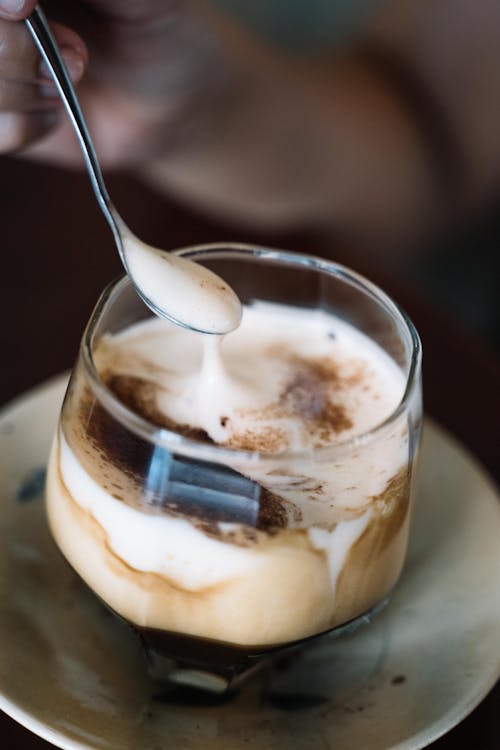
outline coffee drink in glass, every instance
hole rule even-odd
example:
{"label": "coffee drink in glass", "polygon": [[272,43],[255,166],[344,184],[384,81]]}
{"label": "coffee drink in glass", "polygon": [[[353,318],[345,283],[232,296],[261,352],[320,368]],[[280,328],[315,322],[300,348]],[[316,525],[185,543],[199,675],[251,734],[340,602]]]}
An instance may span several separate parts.
{"label": "coffee drink in glass", "polygon": [[244,246],[207,246],[188,251],[191,258],[207,265],[231,285],[244,305],[241,327],[224,338],[195,334],[151,315],[125,278],[106,289],[88,325],[66,396],[50,460],[47,485],[47,510],[51,531],[64,556],[103,603],[132,626],[145,644],[152,674],[168,681],[223,693],[273,654],[361,618],[385,601],[400,575],[406,552],[411,504],[411,480],[422,418],[419,339],[411,322],[380,289],[348,269],[314,257]]}

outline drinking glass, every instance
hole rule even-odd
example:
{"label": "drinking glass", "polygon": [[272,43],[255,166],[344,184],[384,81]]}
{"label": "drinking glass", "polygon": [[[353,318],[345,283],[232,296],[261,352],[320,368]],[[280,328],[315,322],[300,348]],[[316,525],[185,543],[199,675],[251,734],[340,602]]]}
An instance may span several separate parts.
{"label": "drinking glass", "polygon": [[[108,608],[128,623],[143,643],[151,676],[172,685],[185,685],[224,694],[265,663],[323,633],[342,631],[368,619],[386,601],[400,574],[406,552],[411,505],[411,484],[421,425],[421,348],[416,330],[404,312],[376,285],[343,266],[316,257],[244,245],[206,245],[177,251],[211,268],[231,285],[245,305],[260,301],[332,313],[374,342],[391,358],[404,377],[404,393],[396,409],[370,430],[322,448],[273,454],[233,449],[176,433],[141,415],[133,381],[121,390],[96,363],[96,345],[105,335],[115,335],[152,316],[135,292],[127,276],[109,285],[99,300],[86,329],[64,401],[49,463],[46,502],[51,532],[68,562]],[[159,544],[167,562],[167,573],[148,567],[148,553]],[[300,510],[275,523],[261,518],[281,504]],[[183,565],[191,570],[185,581]]]}

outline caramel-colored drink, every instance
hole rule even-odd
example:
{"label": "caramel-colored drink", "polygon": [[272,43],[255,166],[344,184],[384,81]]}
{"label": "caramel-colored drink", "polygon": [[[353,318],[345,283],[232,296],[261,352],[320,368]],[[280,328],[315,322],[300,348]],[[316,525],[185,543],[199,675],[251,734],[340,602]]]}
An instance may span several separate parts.
{"label": "caramel-colored drink", "polygon": [[[87,584],[113,611],[144,632],[185,640],[190,637],[236,653],[264,650],[319,634],[365,613],[388,594],[400,574],[407,546],[412,449],[406,413],[390,421],[383,436],[371,441],[368,435],[395,411],[403,396],[406,379],[395,362],[372,341],[345,322],[325,312],[268,303],[245,305],[241,327],[224,339],[197,335],[158,319],[149,319],[97,340],[92,356],[103,383],[114,396],[114,409],[107,409],[78,370],[72,379],[50,459],[47,488],[47,509],[51,532],[64,555]],[[164,431],[169,447],[151,443],[141,425],[147,423]],[[192,445],[202,445],[203,460],[189,449]],[[128,427],[132,414],[137,418],[136,431]],[[178,453],[171,432],[180,436]]]}

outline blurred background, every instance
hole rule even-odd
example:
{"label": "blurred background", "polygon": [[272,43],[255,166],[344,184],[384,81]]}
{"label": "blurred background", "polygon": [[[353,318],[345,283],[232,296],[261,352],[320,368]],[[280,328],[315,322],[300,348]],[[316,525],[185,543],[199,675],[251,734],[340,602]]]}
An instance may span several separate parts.
{"label": "blurred background", "polygon": [[[304,54],[369,39],[383,40],[386,48],[399,54],[405,48],[419,78],[418,83],[413,76],[399,78],[403,96],[417,96],[412,105],[420,111],[415,115],[430,128],[439,128],[431,111],[437,107],[448,123],[440,146],[443,151],[470,148],[470,157],[461,154],[464,161],[479,152],[488,154],[492,170],[475,196],[439,231],[423,239],[417,230],[398,251],[389,238],[386,247],[378,247],[376,263],[418,288],[429,303],[445,310],[498,352],[500,347],[500,170],[496,169],[500,147],[500,130],[491,131],[491,123],[498,122],[500,81],[500,6],[490,0],[478,4],[470,0],[442,0],[438,2],[403,0],[312,0],[305,2],[298,0],[257,0],[249,4],[242,0],[216,0],[216,4],[229,14],[243,22],[272,44]],[[450,143],[462,136],[468,147]],[[467,131],[467,120],[476,121]],[[364,256],[370,255],[370,249],[364,246]]]}
{"label": "blurred background", "polygon": [[[446,422],[449,415],[440,410],[439,401],[450,386],[450,371],[456,374],[456,400],[464,399],[467,367],[497,373],[500,342],[499,246],[500,236],[500,7],[495,0],[470,1],[392,0],[284,0],[266,1],[214,0],[210,5],[210,48],[224,48],[224,62],[246,70],[238,81],[238,95],[245,113],[244,125],[225,138],[226,120],[219,118],[220,142],[214,159],[200,162],[191,182],[183,182],[182,167],[198,161],[197,141],[187,142],[191,162],[180,149],[180,166],[155,162],[146,174],[139,155],[108,170],[109,192],[132,229],[143,239],[166,249],[219,240],[247,241],[323,255],[349,265],[380,284],[409,310],[424,338],[426,378],[439,386],[428,396],[428,409]],[[22,153],[0,158],[1,238],[4,271],[0,276],[0,307],[4,361],[18,361],[18,367],[5,367],[3,401],[72,364],[82,329],[103,286],[122,270],[109,231],[99,212],[76,152],[73,167],[59,167]],[[316,150],[311,150],[310,131],[301,132],[300,107],[304,69],[316,71],[318,116],[323,118]],[[274,196],[286,191],[296,174],[310,180],[285,210],[273,207]],[[268,142],[260,111],[244,106],[254,96],[259,106],[273,111]],[[447,340],[448,369],[440,375],[439,341]],[[174,31],[183,24],[184,3],[167,3],[175,9]],[[450,417],[462,435],[474,428],[463,417]],[[215,168],[221,155],[230,154],[222,178]],[[292,123],[295,127],[283,158],[282,147]],[[328,169],[316,185],[323,157]],[[406,140],[397,135],[402,123],[410,135]],[[56,16],[65,18],[60,4],[53,3]],[[203,81],[202,66],[193,66],[194,73]],[[258,86],[269,89],[260,100]],[[395,102],[394,117],[386,97]],[[279,86],[286,79],[287,93]]]}

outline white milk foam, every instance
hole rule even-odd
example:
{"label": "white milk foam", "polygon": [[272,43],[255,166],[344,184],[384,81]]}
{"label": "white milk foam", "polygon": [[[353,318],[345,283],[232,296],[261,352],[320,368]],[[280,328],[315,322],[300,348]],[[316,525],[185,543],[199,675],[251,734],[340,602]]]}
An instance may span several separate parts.
{"label": "white milk foam", "polygon": [[[214,337],[202,337],[156,318],[139,323],[114,336],[103,337],[94,356],[98,369],[155,382],[157,409],[178,424],[202,428],[215,443],[276,454],[276,460],[228,461],[232,467],[258,482],[284,502],[287,519],[283,528],[257,532],[254,543],[238,546],[225,537],[232,524],[219,524],[223,536],[214,538],[187,518],[146,513],[112,496],[86,472],[59,431],[59,470],[62,483],[76,505],[99,524],[113,553],[133,571],[157,575],[175,586],[175,614],[151,594],[140,613],[131,603],[135,594],[122,583],[104,584],[111,572],[95,569],[77,552],[79,531],[63,521],[52,459],[49,475],[48,508],[55,537],[80,574],[117,611],[138,624],[185,632],[240,643],[273,643],[300,638],[360,614],[386,593],[399,574],[406,546],[407,516],[402,493],[386,493],[390,484],[408,465],[408,436],[404,417],[396,422],[382,440],[341,450],[338,456],[321,458],[318,448],[348,440],[375,427],[391,414],[404,395],[404,374],[383,350],[348,324],[324,312],[260,303],[245,308],[241,326],[223,341],[220,354]],[[213,624],[205,598],[200,622],[194,622],[192,600],[183,611],[182,591],[213,596]],[[267,619],[258,631],[255,608],[265,610]],[[252,610],[237,613],[243,590]],[[380,539],[385,539],[384,522],[396,526],[381,550]],[[280,459],[280,452],[301,450],[303,456]],[[366,547],[353,557],[351,552],[363,537]],[[336,600],[336,594],[342,573],[345,581]]]}
{"label": "white milk foam", "polygon": [[[278,428],[285,433],[281,445],[266,448],[268,452],[301,451],[350,439],[371,429],[391,414],[401,400],[405,385],[403,374],[391,358],[372,341],[348,324],[322,311],[311,311],[267,303],[257,303],[245,309],[239,329],[223,339],[211,336],[202,337],[157,318],[134,325],[121,334],[106,339],[117,352],[125,348],[132,364],[122,370],[136,376],[136,359],[153,364],[165,373],[158,376],[158,408],[177,423],[200,427],[217,443],[237,442],[237,447],[247,447],[240,437],[250,429],[263,433],[267,427]],[[336,394],[353,424],[337,435],[330,433],[325,437],[310,432],[315,410],[320,409],[324,394],[318,394],[317,404],[311,394],[297,394],[308,402],[291,409],[269,410],[269,406],[277,401],[287,379],[296,374],[299,389],[316,385],[319,378],[302,366],[298,358],[306,362],[324,359],[335,366],[339,377],[345,382]],[[227,417],[226,426],[221,426],[221,417]]]}

